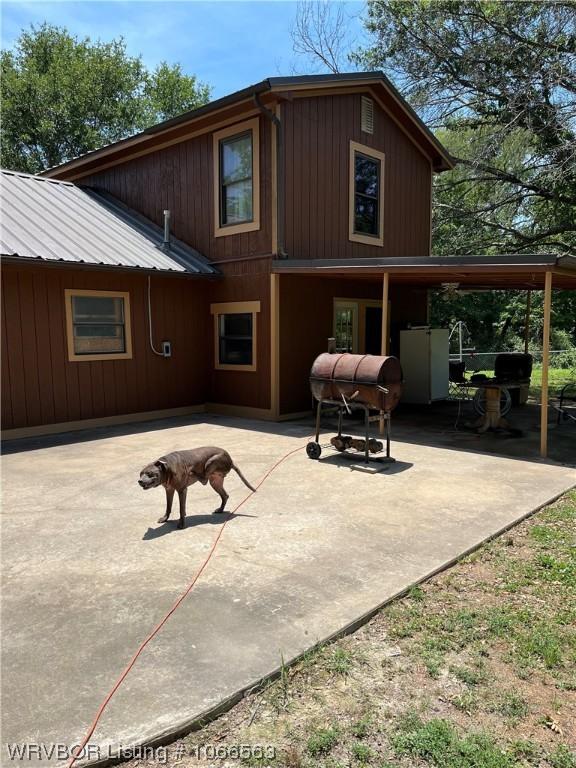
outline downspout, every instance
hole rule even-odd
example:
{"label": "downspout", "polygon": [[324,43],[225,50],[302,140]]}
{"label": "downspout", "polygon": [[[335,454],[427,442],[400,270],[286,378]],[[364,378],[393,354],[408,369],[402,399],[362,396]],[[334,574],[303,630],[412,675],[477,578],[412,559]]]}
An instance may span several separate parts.
{"label": "downspout", "polygon": [[276,165],[277,193],[277,254],[279,259],[287,259],[288,255],[285,249],[284,236],[285,185],[284,180],[284,165],[283,146],[282,123],[275,113],[262,104],[259,94],[255,93],[253,97],[255,104],[266,117],[273,123],[276,128]]}

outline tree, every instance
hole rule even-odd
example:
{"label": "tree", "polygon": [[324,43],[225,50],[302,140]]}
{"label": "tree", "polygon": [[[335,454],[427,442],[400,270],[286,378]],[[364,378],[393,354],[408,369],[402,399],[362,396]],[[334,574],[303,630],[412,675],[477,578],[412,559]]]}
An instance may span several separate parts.
{"label": "tree", "polygon": [[147,70],[140,57],[128,56],[123,38],[106,43],[73,37],[65,28],[44,24],[23,32],[12,50],[1,51],[1,98],[2,102],[1,163],[4,168],[36,173],[142,130],[151,125],[206,103],[210,92],[209,87],[197,81],[196,77],[183,74],[179,65],[160,64],[153,72]]}
{"label": "tree", "polygon": [[306,58],[311,65],[317,64],[335,74],[341,71],[342,63],[347,60],[351,46],[351,42],[347,33],[347,19],[344,9],[344,2],[331,3],[327,0],[300,0],[297,7],[296,17],[291,32],[294,52]]}
{"label": "tree", "polygon": [[370,44],[355,54],[356,62],[367,68],[384,68],[431,127],[442,130],[442,138],[460,166],[438,179],[435,242],[437,252],[454,252],[454,240],[460,236],[461,247],[455,252],[464,252],[471,231],[474,249],[527,252],[549,250],[566,253],[576,248],[576,6],[575,2],[503,2],[485,0],[369,0],[366,26],[372,37]]}

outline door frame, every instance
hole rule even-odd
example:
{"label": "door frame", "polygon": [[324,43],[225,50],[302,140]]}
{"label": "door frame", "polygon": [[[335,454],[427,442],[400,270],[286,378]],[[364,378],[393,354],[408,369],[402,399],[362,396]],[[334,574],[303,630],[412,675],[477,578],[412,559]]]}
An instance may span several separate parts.
{"label": "door frame", "polygon": [[[356,327],[353,332],[353,353],[361,354],[365,354],[366,332],[366,308],[371,307],[382,308],[382,300],[359,298],[351,298],[333,297],[333,333],[335,333],[336,323],[336,311],[337,305],[343,308],[354,308],[353,321]],[[389,300],[388,305],[388,338],[390,333],[391,303]]]}

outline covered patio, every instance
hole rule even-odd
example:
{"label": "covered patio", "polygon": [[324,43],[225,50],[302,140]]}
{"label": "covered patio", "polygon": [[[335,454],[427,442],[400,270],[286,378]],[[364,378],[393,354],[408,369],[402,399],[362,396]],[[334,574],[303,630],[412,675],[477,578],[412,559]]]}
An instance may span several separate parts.
{"label": "covered patio", "polygon": [[[390,296],[395,289],[405,296],[413,292],[421,296],[423,292],[448,286],[456,290],[515,290],[544,292],[544,317],[542,337],[542,370],[541,401],[539,405],[539,455],[545,459],[548,455],[550,334],[554,289],[576,290],[576,257],[550,254],[522,255],[515,254],[497,256],[424,257],[388,259],[352,259],[278,260],[273,263],[272,290],[273,329],[280,345],[280,320],[274,321],[274,313],[281,317],[281,286],[284,275],[300,276],[303,287],[307,278],[314,277],[326,280],[352,281],[370,286],[372,292],[377,285],[380,298],[378,303],[381,308],[381,355],[390,354],[390,323],[395,311],[394,307],[390,308]],[[273,398],[278,398],[277,387],[272,386]],[[526,323],[530,323],[528,302]]]}

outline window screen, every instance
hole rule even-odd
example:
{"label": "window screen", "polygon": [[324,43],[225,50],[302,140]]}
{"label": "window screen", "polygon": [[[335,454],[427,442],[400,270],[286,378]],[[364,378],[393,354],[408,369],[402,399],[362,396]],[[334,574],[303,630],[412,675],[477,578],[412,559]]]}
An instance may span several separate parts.
{"label": "window screen", "polygon": [[113,354],[126,352],[124,299],[119,297],[85,296],[71,296],[74,351],[76,355]]}

